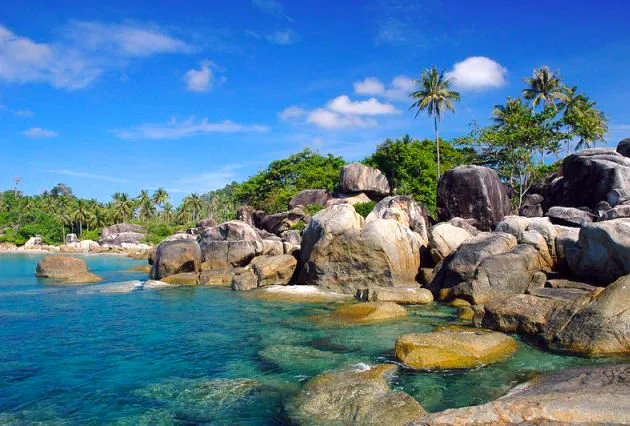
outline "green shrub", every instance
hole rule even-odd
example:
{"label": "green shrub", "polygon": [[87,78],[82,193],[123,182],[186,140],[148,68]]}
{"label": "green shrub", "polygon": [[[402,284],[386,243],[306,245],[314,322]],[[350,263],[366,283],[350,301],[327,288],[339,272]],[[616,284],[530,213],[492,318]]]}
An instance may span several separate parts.
{"label": "green shrub", "polygon": [[80,238],[82,240],[88,240],[99,241],[101,238],[101,231],[96,229],[93,229],[89,230],[84,230],[81,235]]}
{"label": "green shrub", "polygon": [[146,243],[157,244],[169,236],[174,234],[177,230],[176,226],[172,226],[164,223],[151,223],[146,226],[147,234],[143,241]]}
{"label": "green shrub", "polygon": [[372,210],[373,210],[377,203],[374,201],[368,201],[370,202],[359,203],[355,204],[354,207],[357,213],[359,213],[362,217],[366,218]]}
{"label": "green shrub", "polygon": [[324,209],[326,207],[325,206],[318,204],[311,204],[313,205],[306,206],[306,212],[311,216]]}

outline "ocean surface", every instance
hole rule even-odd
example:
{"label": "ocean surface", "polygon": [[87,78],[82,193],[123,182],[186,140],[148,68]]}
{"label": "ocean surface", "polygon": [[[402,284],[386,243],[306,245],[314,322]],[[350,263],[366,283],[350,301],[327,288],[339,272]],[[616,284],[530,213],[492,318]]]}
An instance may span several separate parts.
{"label": "ocean surface", "polygon": [[[188,287],[163,290],[145,290],[124,294],[102,294],[92,290],[111,283],[146,278],[145,274],[124,272],[144,262],[113,256],[86,256],[85,260],[92,271],[106,279],[103,283],[79,286],[59,286],[34,277],[35,266],[42,255],[4,255],[0,256],[0,424],[101,425],[185,425],[208,424],[253,425],[290,424],[285,404],[307,379],[324,371],[345,366],[363,366],[392,361],[395,338],[404,333],[430,331],[437,326],[457,322],[455,309],[441,306],[409,308],[409,319],[372,325],[327,327],[314,319],[334,309],[335,303],[305,304],[263,301],[246,294],[218,288]],[[556,355],[521,342],[518,352],[507,362],[473,370],[438,372],[401,371],[393,385],[411,394],[429,411],[483,403],[495,399],[536,373],[607,361]]]}

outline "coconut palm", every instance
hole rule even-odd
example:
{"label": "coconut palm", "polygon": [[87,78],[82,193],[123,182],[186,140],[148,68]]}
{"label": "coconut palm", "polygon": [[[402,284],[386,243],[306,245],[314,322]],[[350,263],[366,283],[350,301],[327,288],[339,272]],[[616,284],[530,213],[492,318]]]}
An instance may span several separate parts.
{"label": "coconut palm", "polygon": [[549,106],[556,108],[556,101],[564,102],[567,98],[565,91],[566,89],[557,72],[552,71],[546,66],[533,70],[533,76],[524,80],[528,86],[522,92],[524,98],[531,101],[534,108],[540,104],[544,107]]}
{"label": "coconut palm", "polygon": [[113,197],[115,201],[113,210],[114,214],[115,220],[126,221],[126,219],[132,215],[134,206],[134,202],[129,198],[128,194],[124,193],[116,193]]}
{"label": "coconut palm", "polygon": [[155,207],[152,200],[146,200],[140,205],[139,210],[139,214],[140,218],[146,222],[147,222],[154,217],[156,212]]}
{"label": "coconut palm", "polygon": [[83,224],[87,222],[89,215],[88,210],[88,206],[86,201],[82,199],[78,199],[73,207],[72,213],[72,217],[78,224],[79,235],[81,237]]}
{"label": "coconut palm", "polygon": [[439,145],[438,124],[442,119],[443,114],[446,109],[455,112],[453,102],[461,100],[460,93],[451,90],[453,79],[445,77],[444,71],[438,71],[434,65],[430,69],[426,69],[422,74],[420,80],[414,80],[414,84],[418,86],[418,90],[412,92],[409,96],[416,101],[409,107],[417,109],[415,116],[416,118],[421,111],[426,111],[429,115],[433,117],[434,125],[436,148],[437,168],[438,180],[440,176],[440,154]]}
{"label": "coconut palm", "polygon": [[155,204],[161,206],[166,202],[168,201],[169,197],[169,195],[167,191],[163,188],[159,188],[154,192],[152,200]]}
{"label": "coconut palm", "polygon": [[163,208],[162,206],[164,220],[167,222],[170,222],[172,218],[173,212],[173,206],[167,201],[163,203]]}
{"label": "coconut palm", "polygon": [[494,106],[492,113],[492,118],[496,125],[506,125],[506,120],[511,114],[521,110],[523,106],[521,99],[508,97],[505,105],[498,104]]}

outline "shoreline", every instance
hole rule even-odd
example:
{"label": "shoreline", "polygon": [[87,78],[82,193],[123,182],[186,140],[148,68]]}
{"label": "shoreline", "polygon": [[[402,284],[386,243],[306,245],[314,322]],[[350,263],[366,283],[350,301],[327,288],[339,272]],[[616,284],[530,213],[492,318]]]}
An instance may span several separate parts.
{"label": "shoreline", "polygon": [[94,252],[84,251],[70,252],[54,251],[39,249],[0,249],[0,255],[7,254],[36,254],[59,255],[64,255],[97,256],[119,256],[128,257],[135,260],[143,260],[141,259],[134,259],[133,257],[129,257],[129,252]]}

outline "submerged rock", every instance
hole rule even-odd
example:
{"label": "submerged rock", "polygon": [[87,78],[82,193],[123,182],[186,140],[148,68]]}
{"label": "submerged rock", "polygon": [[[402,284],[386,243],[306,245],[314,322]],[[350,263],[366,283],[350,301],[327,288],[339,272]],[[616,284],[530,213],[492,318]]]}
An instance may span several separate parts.
{"label": "submerged rock", "polygon": [[502,333],[481,330],[471,331],[441,331],[437,332],[409,334],[401,336],[396,340],[395,351],[396,358],[406,366],[417,369],[438,369],[471,368],[503,361],[510,357],[517,349],[517,345],[513,338]]}
{"label": "submerged rock", "polygon": [[81,259],[64,256],[47,256],[40,261],[37,265],[35,275],[41,278],[49,278],[59,283],[66,284],[82,284],[98,282],[104,279],[88,271],[87,263]]}
{"label": "submerged rock", "polygon": [[169,284],[182,285],[195,285],[199,284],[199,274],[195,272],[188,272],[186,273],[180,273],[172,275],[162,278],[162,282]]}
{"label": "submerged rock", "polygon": [[392,302],[405,305],[423,305],[433,303],[433,295],[428,289],[416,287],[417,288],[394,288],[375,287],[357,290],[356,299],[367,302]]}
{"label": "submerged rock", "polygon": [[397,367],[393,365],[380,365],[362,371],[348,370],[325,373],[310,380],[288,406],[288,410],[293,420],[299,424],[303,424],[368,425],[386,425],[390,426],[405,425],[426,413],[420,404],[407,394],[401,391],[392,391],[387,381],[387,377],[395,373]]}
{"label": "submerged rock", "polygon": [[332,368],[337,368],[349,362],[349,358],[344,354],[328,351],[324,351],[307,346],[303,346],[285,345],[284,344],[268,346],[257,354],[266,361],[274,364],[286,371],[293,371],[302,374],[313,375]]}
{"label": "submerged rock", "polygon": [[352,296],[348,294],[328,291],[318,286],[306,285],[291,285],[287,286],[269,286],[260,288],[248,294],[264,300],[303,303],[315,303],[351,300]]}
{"label": "submerged rock", "polygon": [[599,367],[590,367],[560,371],[548,374],[519,386],[498,400],[482,405],[452,409],[441,412],[429,414],[415,421],[411,425],[504,425],[527,424],[630,424],[630,364],[622,364]]}
{"label": "submerged rock", "polygon": [[393,302],[369,302],[365,303],[349,304],[340,306],[328,316],[327,320],[332,322],[351,323],[357,324],[384,321],[402,318],[407,316],[407,312],[405,308]]}

